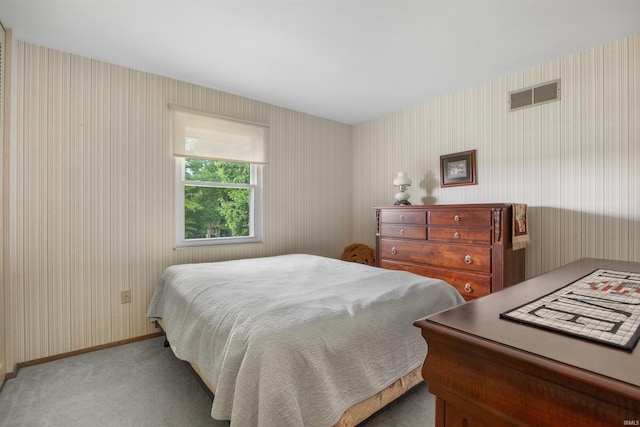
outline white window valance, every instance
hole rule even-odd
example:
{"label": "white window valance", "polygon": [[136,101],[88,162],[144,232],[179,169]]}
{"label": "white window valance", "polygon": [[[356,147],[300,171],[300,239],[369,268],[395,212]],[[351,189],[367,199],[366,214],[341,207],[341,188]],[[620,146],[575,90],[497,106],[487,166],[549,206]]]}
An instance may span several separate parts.
{"label": "white window valance", "polygon": [[172,106],[173,126],[173,152],[175,156],[258,164],[267,164],[266,149],[269,131],[267,126],[208,114],[179,109]]}

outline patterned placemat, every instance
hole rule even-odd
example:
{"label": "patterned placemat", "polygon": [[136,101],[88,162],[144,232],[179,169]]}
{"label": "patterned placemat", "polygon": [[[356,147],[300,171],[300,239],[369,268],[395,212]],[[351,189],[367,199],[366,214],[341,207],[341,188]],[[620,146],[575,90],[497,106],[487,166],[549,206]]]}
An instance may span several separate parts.
{"label": "patterned placemat", "polygon": [[500,314],[500,317],[531,325],[564,333],[631,351],[640,337],[640,273],[636,273],[602,269],[597,269],[592,273],[540,298]]}

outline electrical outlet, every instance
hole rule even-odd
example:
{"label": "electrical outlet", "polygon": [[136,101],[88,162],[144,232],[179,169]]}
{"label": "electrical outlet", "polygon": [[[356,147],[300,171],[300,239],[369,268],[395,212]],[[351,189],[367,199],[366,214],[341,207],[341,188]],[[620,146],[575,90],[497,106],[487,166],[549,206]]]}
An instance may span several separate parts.
{"label": "electrical outlet", "polygon": [[121,304],[124,304],[131,303],[131,290],[125,290],[121,292]]}

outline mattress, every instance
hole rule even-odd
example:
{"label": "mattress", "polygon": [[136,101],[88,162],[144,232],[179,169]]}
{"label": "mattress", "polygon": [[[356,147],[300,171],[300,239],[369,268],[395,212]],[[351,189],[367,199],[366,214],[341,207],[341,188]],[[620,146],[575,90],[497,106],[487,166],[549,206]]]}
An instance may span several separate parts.
{"label": "mattress", "polygon": [[148,311],[151,320],[163,319],[167,337],[173,347],[177,357],[196,365],[201,374],[215,391],[211,414],[213,418],[230,420],[232,426],[332,426],[339,422],[347,409],[375,395],[419,368],[426,354],[426,347],[418,331],[411,325],[417,319],[464,302],[458,292],[446,283],[405,272],[394,271],[310,255],[294,254],[275,257],[172,266],[160,278]]}

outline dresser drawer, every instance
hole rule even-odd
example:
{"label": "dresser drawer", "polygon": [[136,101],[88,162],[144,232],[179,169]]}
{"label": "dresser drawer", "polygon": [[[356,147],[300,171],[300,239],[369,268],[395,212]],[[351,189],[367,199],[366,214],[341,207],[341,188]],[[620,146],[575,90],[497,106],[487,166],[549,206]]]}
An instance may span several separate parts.
{"label": "dresser drawer", "polygon": [[380,236],[385,237],[404,238],[426,240],[427,230],[425,226],[397,225],[382,224],[380,228]]}
{"label": "dresser drawer", "polygon": [[376,265],[385,268],[408,271],[428,277],[439,278],[457,288],[466,300],[474,299],[505,288],[524,280],[524,250],[512,250],[512,205],[504,203],[394,206],[376,207]]}
{"label": "dresser drawer", "polygon": [[403,261],[425,264],[432,266],[445,267],[481,272],[490,273],[491,269],[491,248],[465,245],[450,245],[434,243],[427,241],[418,241],[400,240],[385,238],[380,238],[380,258],[388,260]]}
{"label": "dresser drawer", "polygon": [[407,264],[398,262],[382,260],[380,264],[382,268],[408,271],[422,276],[434,278],[442,280],[454,286],[463,297],[467,300],[484,296],[491,293],[491,277],[487,275],[470,273],[454,270],[431,267],[423,265]]}
{"label": "dresser drawer", "polygon": [[491,230],[489,229],[454,227],[429,227],[428,232],[428,239],[432,241],[448,242],[453,243],[466,243],[491,245]]}
{"label": "dresser drawer", "polygon": [[430,210],[428,216],[428,223],[431,225],[438,225],[462,227],[491,227],[491,210],[484,209],[482,210],[473,210],[469,209],[465,210],[459,209],[452,209],[450,210]]}
{"label": "dresser drawer", "polygon": [[379,219],[381,223],[388,223],[399,224],[403,223],[420,225],[421,224],[426,224],[427,215],[426,211],[420,211],[405,209],[400,209],[398,210],[391,210],[381,211]]}

